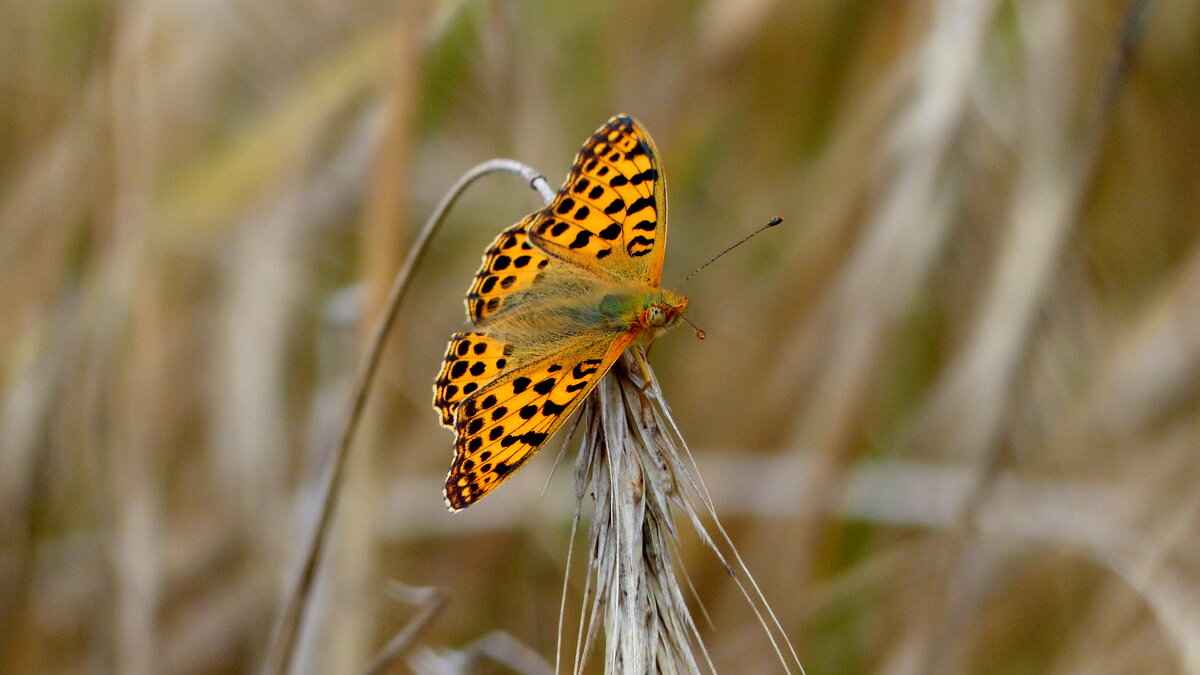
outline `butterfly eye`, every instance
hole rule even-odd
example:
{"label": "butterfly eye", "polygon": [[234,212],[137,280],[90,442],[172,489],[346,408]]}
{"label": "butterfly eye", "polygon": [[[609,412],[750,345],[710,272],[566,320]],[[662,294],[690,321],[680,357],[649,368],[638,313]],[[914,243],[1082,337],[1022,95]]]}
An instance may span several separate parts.
{"label": "butterfly eye", "polygon": [[666,325],[667,319],[665,310],[659,306],[655,305],[648,308],[646,316],[647,324],[651,326],[658,327]]}

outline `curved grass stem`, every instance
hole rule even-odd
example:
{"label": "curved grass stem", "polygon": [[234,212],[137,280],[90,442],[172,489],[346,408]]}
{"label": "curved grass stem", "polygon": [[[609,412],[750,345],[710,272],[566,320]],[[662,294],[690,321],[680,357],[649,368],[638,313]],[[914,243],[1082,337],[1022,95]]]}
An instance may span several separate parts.
{"label": "curved grass stem", "polygon": [[475,181],[488,174],[506,172],[521,175],[548,203],[554,194],[541,174],[524,164],[514,160],[497,158],[484,162],[467,171],[446,194],[429,217],[410,250],[402,267],[395,277],[384,306],[384,312],[371,336],[361,360],[353,389],[353,395],[337,445],[325,466],[317,491],[318,511],[303,552],[295,580],[288,592],[272,633],[263,672],[280,674],[288,672],[298,648],[297,637],[300,633],[322,559],[352,443],[364,410],[371,384],[378,369],[384,345],[397,316],[414,271],[423,259],[430,240],[462,193]]}

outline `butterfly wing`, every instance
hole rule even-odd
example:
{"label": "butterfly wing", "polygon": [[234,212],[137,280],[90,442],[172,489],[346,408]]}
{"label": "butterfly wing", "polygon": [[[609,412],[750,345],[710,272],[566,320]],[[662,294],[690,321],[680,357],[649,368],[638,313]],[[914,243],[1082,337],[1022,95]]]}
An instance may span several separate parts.
{"label": "butterfly wing", "polygon": [[[489,383],[455,403],[450,403],[456,432],[455,457],[445,485],[445,497],[450,510],[457,511],[467,507],[493,490],[531,457],[555,432],[586,397],[632,340],[633,335],[607,333],[581,346],[573,346],[529,363],[510,367]],[[478,337],[470,337],[473,345]]]}
{"label": "butterfly wing", "polygon": [[468,319],[476,325],[505,307],[510,296],[533,285],[549,262],[549,256],[592,272],[596,276],[626,283],[639,282],[644,286],[657,287],[661,279],[666,237],[666,205],[665,184],[654,143],[634,119],[617,115],[597,131],[587,140],[562,188],[548,207],[536,212],[500,233],[489,246],[466,297]]}
{"label": "butterfly wing", "polygon": [[643,128],[629,116],[615,116],[594,133],[577,156],[566,182],[549,207],[533,215],[526,229],[534,245],[552,257],[591,271],[601,276],[628,283],[639,282],[644,286],[657,287],[661,279],[666,237],[666,201],[665,184],[655,145]]}
{"label": "butterfly wing", "polygon": [[454,429],[454,412],[463,399],[489,384],[503,374],[508,365],[512,350],[511,346],[502,341],[479,332],[461,332],[453,334],[444,357],[443,365],[434,385],[434,407],[439,412],[442,425]]}
{"label": "butterfly wing", "polygon": [[503,308],[509,296],[532,285],[540,273],[550,262],[545,253],[530,244],[527,228],[540,215],[538,211],[500,233],[484,253],[483,262],[474,279],[466,297],[468,317],[474,325]]}

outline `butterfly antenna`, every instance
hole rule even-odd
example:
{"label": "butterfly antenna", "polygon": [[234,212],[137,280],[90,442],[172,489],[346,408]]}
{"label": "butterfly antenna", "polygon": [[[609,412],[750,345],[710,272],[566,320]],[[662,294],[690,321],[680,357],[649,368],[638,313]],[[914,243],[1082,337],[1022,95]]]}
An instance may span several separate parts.
{"label": "butterfly antenna", "polygon": [[[754,232],[724,250],[691,272],[683,281],[676,285],[676,289],[682,286],[703,269],[724,255],[765,230],[781,223],[783,219],[779,216],[775,216],[769,220],[766,224]],[[698,334],[704,333],[697,328]]]}
{"label": "butterfly antenna", "polygon": [[701,340],[706,339],[707,335],[705,331],[699,328],[684,315],[680,314],[679,317],[695,330],[696,337]]}

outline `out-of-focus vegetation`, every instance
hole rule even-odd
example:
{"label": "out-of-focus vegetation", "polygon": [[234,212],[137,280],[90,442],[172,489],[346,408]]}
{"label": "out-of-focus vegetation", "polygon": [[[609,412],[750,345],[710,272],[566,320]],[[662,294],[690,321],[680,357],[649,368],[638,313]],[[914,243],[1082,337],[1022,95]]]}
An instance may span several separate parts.
{"label": "out-of-focus vegetation", "polygon": [[[1200,672],[1200,4],[1187,0],[1149,2],[1126,72],[1109,98],[1128,2],[941,0],[883,3],[740,0],[562,3],[549,0],[214,2],[48,0],[0,5],[0,623],[0,662],[6,672],[217,672],[256,668],[312,510],[312,483],[342,421],[361,345],[414,230],[461,171],[491,156],[514,156],[559,182],[587,134],[618,111],[637,116],[657,140],[672,197],[666,285],[774,214],[786,223],[709,268],[685,287],[705,343],[677,330],[654,347],[655,367],[725,523],[812,672]],[[560,467],[541,496],[558,442],[485,502],[452,517],[440,501],[452,440],[428,405],[446,337],[464,323],[461,299],[487,241],[540,202],[519,180],[500,175],[469,191],[437,239],[394,333],[351,466],[300,669],[356,673],[417,610],[389,591],[395,583],[446,588],[450,600],[417,641],[418,664],[498,630],[551,661],[571,516],[569,474]],[[731,580],[702,545],[684,535],[680,549],[710,621],[706,639],[722,672],[771,672],[775,658]]]}

